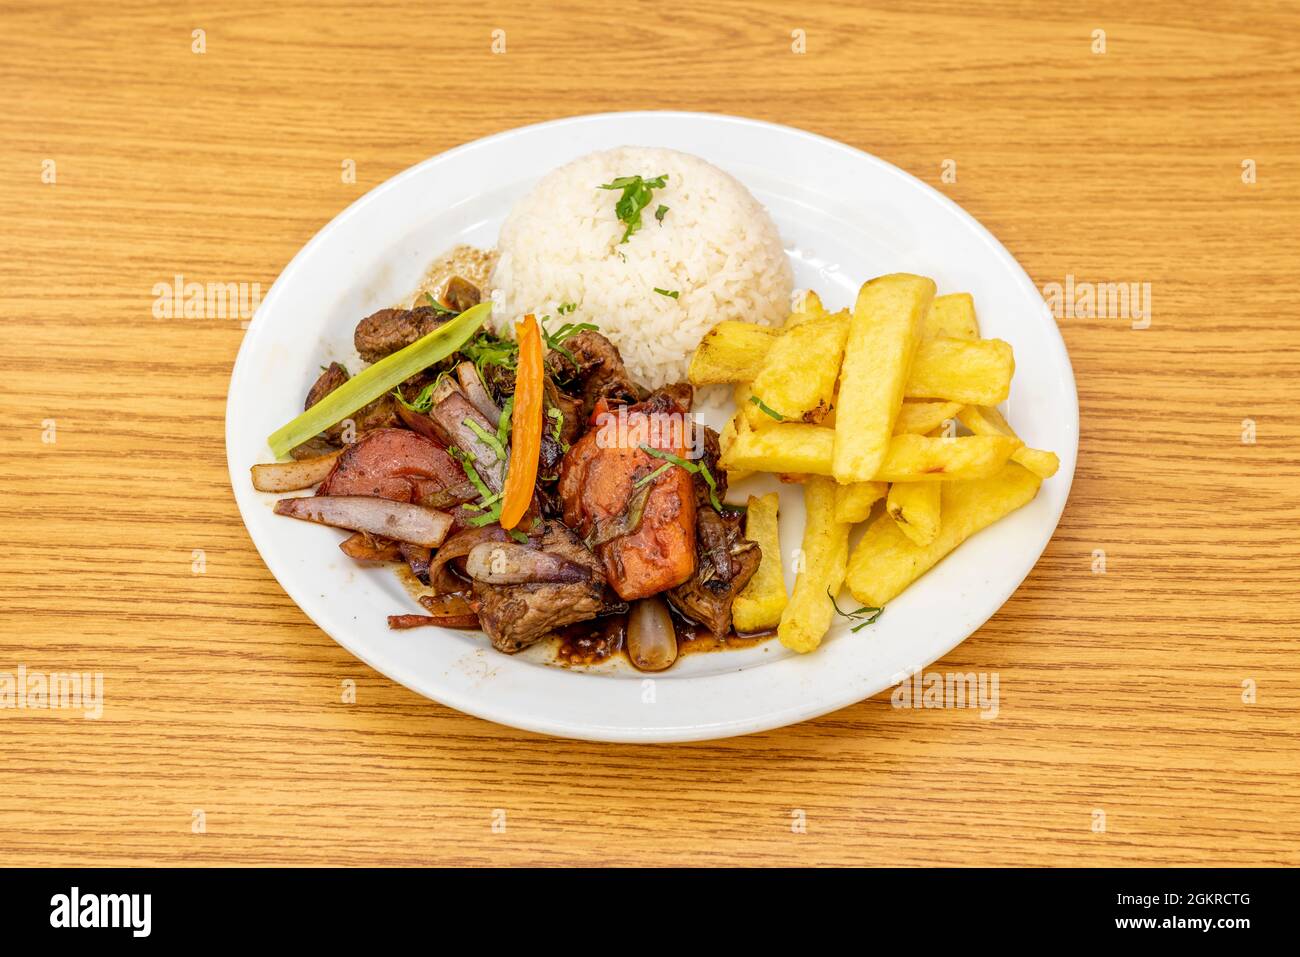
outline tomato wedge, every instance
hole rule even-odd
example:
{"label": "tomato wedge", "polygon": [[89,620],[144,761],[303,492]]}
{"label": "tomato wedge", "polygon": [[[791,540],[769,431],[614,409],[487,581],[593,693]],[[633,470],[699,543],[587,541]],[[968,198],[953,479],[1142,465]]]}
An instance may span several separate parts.
{"label": "tomato wedge", "polygon": [[539,325],[530,313],[515,327],[518,349],[511,431],[511,449],[501,508],[500,525],[507,530],[513,529],[526,513],[532,501],[537,476],[543,425],[544,391],[543,349]]}

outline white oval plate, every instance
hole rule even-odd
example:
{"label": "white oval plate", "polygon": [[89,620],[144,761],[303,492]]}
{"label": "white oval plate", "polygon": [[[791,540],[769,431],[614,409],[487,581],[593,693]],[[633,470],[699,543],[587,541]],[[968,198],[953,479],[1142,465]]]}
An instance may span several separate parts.
{"label": "white oval plate", "polygon": [[[367,664],[411,689],[461,711],[507,725],[554,735],[610,741],[685,741],[739,735],[794,723],[861,701],[947,653],[980,626],[1004,603],[1032,568],[1056,528],[1071,485],[1078,443],[1077,394],[1065,346],[1039,292],[1007,250],[974,219],[937,191],[881,159],[805,131],[729,116],[671,112],[638,112],[576,117],[513,130],[451,150],[399,174],[358,200],[312,238],[281,274],[251,322],[232,374],[227,411],[227,446],[231,479],[242,517],[265,563],[295,602],[328,634]],[[770,211],[786,243],[799,288],[816,288],[831,309],[851,304],[861,281],[900,270],[932,276],[941,292],[973,292],[983,332],[1013,344],[1018,365],[1007,416],[1028,444],[1058,452],[1062,466],[1030,505],[974,537],[888,606],[878,622],[855,634],[838,622],[815,654],[794,655],[772,640],[757,648],[687,656],[653,679],[617,661],[588,672],[560,667],[547,646],[513,657],[494,652],[480,633],[429,628],[390,632],[386,615],[420,611],[391,569],[359,567],[338,550],[339,531],[273,516],[273,497],[252,491],[248,468],[271,458],[265,437],[301,410],[302,398],[323,364],[335,358],[359,366],[350,341],[357,320],[408,295],[434,257],[458,242],[490,247],[511,204],[548,170],[590,151],[625,145],[669,147],[697,154],[737,176]],[[787,553],[799,544],[804,516],[797,486],[782,487],[782,543]]]}

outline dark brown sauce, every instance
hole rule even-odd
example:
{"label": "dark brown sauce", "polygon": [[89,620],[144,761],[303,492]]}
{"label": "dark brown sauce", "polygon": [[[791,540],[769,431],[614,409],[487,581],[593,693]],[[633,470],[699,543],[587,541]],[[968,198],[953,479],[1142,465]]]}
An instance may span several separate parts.
{"label": "dark brown sauce", "polygon": [[567,626],[557,631],[556,656],[560,662],[571,665],[591,665],[600,663],[615,655],[624,653],[627,615],[611,615]]}
{"label": "dark brown sauce", "polygon": [[[564,627],[556,632],[556,657],[562,664],[579,666],[599,664],[617,655],[626,658],[625,647],[627,615],[612,615]],[[743,634],[732,631],[719,637],[695,623],[683,618],[674,611],[673,616],[678,645],[679,656],[756,647],[775,637],[775,631]]]}

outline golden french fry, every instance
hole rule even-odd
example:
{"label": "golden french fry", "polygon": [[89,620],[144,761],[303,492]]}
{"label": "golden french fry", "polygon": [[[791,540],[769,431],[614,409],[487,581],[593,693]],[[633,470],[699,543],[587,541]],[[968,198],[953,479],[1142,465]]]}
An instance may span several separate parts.
{"label": "golden french fry", "polygon": [[938,534],[941,521],[941,498],[942,482],[910,482],[890,484],[886,504],[886,511],[904,534],[918,546],[929,545]]}
{"label": "golden french fry", "polygon": [[[1017,438],[1016,434],[998,410],[992,407],[966,406],[958,414],[959,420],[975,435],[1002,435]],[[1055,453],[1021,446],[1012,454],[1011,459],[1027,468],[1043,479],[1050,478],[1059,468],[1059,459]]]}
{"label": "golden french fry", "polygon": [[941,487],[941,527],[936,537],[927,546],[919,546],[908,538],[888,514],[879,515],[869,526],[850,557],[846,577],[849,589],[857,600],[868,606],[884,606],[970,536],[1031,501],[1042,481],[1030,471],[1015,463],[1008,463],[996,474],[984,479],[943,483]]}
{"label": "golden french fry", "polygon": [[836,486],[835,517],[836,521],[849,524],[856,524],[867,520],[876,502],[885,497],[889,487],[887,483],[871,481]]}
{"label": "golden french fry", "polygon": [[[719,445],[723,457],[733,443],[738,431],[748,430],[742,411],[748,399],[749,393],[748,383],[738,383],[733,388],[733,400],[736,406],[736,410],[720,432],[719,437]],[[754,473],[744,470],[726,469],[729,483],[740,482]]]}
{"label": "golden french fry", "polygon": [[[908,434],[892,436],[883,460],[872,482],[921,482],[958,480],[984,477],[994,473],[1020,445],[1019,440],[1004,436],[931,437]],[[738,431],[730,446],[722,455],[721,465],[730,472],[734,470],[821,475],[831,475],[835,432],[827,427],[782,422],[764,430]]]}
{"label": "golden french fry", "polygon": [[942,426],[946,421],[954,419],[963,407],[961,402],[918,400],[905,400],[895,421],[894,434],[918,434],[925,435]]}
{"label": "golden french fry", "polygon": [[749,496],[746,517],[745,534],[748,539],[758,543],[762,553],[758,569],[734,600],[732,610],[734,628],[741,633],[752,633],[765,631],[777,626],[788,601],[784,580],[778,530],[778,515],[779,497],[777,493],[770,493],[761,497]]}
{"label": "golden french fry", "polygon": [[834,435],[833,472],[837,482],[848,483],[873,480],[886,454],[920,338],[917,332],[934,296],[935,284],[928,278],[902,273],[879,277],[862,285],[854,308],[844,354]]}
{"label": "golden french fry", "polygon": [[922,326],[922,335],[926,338],[934,338],[943,337],[973,340],[981,338],[972,296],[968,293],[955,293],[941,296],[936,296]]}
{"label": "golden french fry", "polygon": [[728,320],[717,324],[703,337],[692,358],[687,377],[693,385],[751,382],[760,370],[764,359],[778,335],[777,330],[747,322]]}
{"label": "golden french fry", "polygon": [[797,574],[793,591],[778,626],[778,635],[783,645],[802,654],[815,650],[830,626],[834,610],[831,597],[839,594],[843,584],[847,558],[850,524],[835,521],[835,483],[827,478],[811,476],[803,487],[807,518],[802,543],[802,567]]}
{"label": "golden french fry", "polygon": [[738,430],[730,446],[721,456],[721,465],[730,472],[734,470],[830,475],[835,432],[826,427],[793,423],[774,423],[771,427],[760,430]]}
{"label": "golden french fry", "polygon": [[928,437],[908,434],[893,437],[875,480],[891,482],[934,482],[984,478],[997,472],[1020,444],[1018,440],[1003,436]]}
{"label": "golden french fry", "polygon": [[776,338],[751,386],[752,394],[764,404],[749,401],[743,411],[751,428],[764,429],[779,421],[821,422],[831,408],[848,330],[848,317],[835,314],[809,319],[787,328]]}
{"label": "golden french fry", "polygon": [[817,293],[808,289],[796,303],[794,308],[788,317],[785,324],[785,328],[828,315]]}
{"label": "golden french fry", "polygon": [[937,338],[923,341],[917,351],[905,388],[905,395],[910,398],[946,399],[969,405],[995,405],[1007,398],[1014,369],[1014,360],[1011,346],[1002,340],[986,339],[971,341],[949,338]]}

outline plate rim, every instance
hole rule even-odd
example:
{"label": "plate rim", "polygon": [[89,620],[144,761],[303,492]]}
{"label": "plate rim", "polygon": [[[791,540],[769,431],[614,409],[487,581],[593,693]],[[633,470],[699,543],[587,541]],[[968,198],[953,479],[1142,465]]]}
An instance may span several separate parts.
{"label": "plate rim", "polygon": [[[227,396],[225,432],[228,474],[242,523],[261,559],[284,592],[310,620],[344,650],[380,674],[422,696],[469,715],[498,724],[545,735],[585,740],[631,743],[664,743],[712,740],[770,730],[809,720],[872,698],[891,685],[860,693],[854,688],[833,698],[824,694],[804,704],[723,721],[692,725],[626,727],[536,717],[526,710],[500,711],[450,689],[439,695],[417,685],[416,679],[391,673],[352,645],[364,645],[364,641],[346,641],[318,617],[314,604],[285,582],[254,534],[236,483],[247,476],[235,465],[237,436],[232,412],[242,372],[252,364],[244,358],[254,350],[267,320],[260,321],[266,307],[276,304],[289,280],[327,235],[346,224],[357,213],[409,179],[462,154],[488,148],[498,142],[542,130],[642,117],[741,125],[810,141],[863,161],[921,191],[960,218],[995,257],[1008,266],[1017,283],[1041,301],[1041,294],[1018,259],[977,219],[940,190],[890,162],[847,143],[794,126],[730,114],[675,110],[634,110],[571,115],[502,130],[437,153],[401,171],[361,195],[316,231],[281,270],[246,329],[232,367]],[[1040,545],[1025,550],[1026,565],[986,615],[977,615],[970,625],[954,629],[962,634],[919,667],[924,668],[947,655],[974,634],[1003,607],[1037,565],[1056,532],[1070,496],[1077,464],[1080,427],[1077,381],[1063,335],[1043,304],[1048,327],[1047,344],[1061,362],[1068,381],[1069,408],[1056,411],[1064,417],[1075,446],[1052,482],[1065,482],[1058,509],[1045,524]]]}

